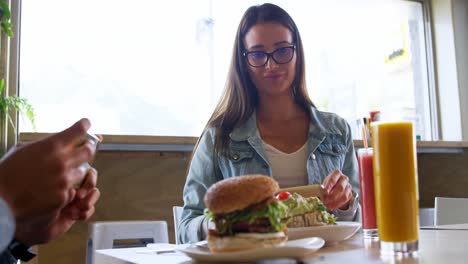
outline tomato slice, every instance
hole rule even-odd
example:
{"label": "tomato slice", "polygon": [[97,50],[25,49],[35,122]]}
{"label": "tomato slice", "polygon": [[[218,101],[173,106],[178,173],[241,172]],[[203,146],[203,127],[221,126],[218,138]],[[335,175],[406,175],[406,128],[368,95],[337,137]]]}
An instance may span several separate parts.
{"label": "tomato slice", "polygon": [[287,192],[281,192],[277,194],[276,198],[280,201],[285,200],[291,197],[292,196],[291,193]]}

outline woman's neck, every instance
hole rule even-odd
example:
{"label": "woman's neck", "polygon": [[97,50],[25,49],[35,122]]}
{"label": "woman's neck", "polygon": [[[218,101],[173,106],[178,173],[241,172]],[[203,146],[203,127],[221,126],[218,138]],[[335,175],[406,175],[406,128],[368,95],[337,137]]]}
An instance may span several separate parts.
{"label": "woman's neck", "polygon": [[256,110],[257,115],[257,119],[272,121],[283,121],[292,119],[302,115],[307,114],[305,110],[295,102],[291,95],[285,96],[264,96],[259,98],[259,103]]}

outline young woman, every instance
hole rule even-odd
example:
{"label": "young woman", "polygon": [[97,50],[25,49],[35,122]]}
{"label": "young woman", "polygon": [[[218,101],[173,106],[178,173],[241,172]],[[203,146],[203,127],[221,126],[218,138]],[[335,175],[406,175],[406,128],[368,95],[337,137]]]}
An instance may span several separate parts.
{"label": "young woman", "polygon": [[281,188],[286,187],[322,183],[325,190],[324,204],[341,220],[354,220],[358,205],[357,197],[358,189],[358,169],[350,129],[345,120],[334,114],[318,111],[308,96],[305,82],[304,53],[299,31],[291,17],[281,7],[271,4],[250,7],[245,13],[237,30],[232,58],[224,93],[195,148],[184,190],[184,209],[179,230],[179,239],[185,243],[198,241],[205,238],[208,222],[202,213],[205,208],[203,200],[206,190],[213,184],[222,179],[249,174],[258,174],[269,175],[279,182]]}

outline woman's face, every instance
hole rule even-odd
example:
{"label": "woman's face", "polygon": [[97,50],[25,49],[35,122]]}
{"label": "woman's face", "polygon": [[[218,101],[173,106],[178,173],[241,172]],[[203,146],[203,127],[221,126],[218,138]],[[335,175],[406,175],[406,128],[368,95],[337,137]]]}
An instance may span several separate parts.
{"label": "woman's face", "polygon": [[[278,95],[290,93],[290,88],[295,76],[296,58],[294,47],[293,39],[291,31],[286,27],[278,23],[261,23],[254,26],[245,34],[244,45],[246,48],[247,56],[244,56],[250,76],[256,87],[260,96],[265,95]],[[266,55],[265,52],[270,54],[270,56]],[[266,64],[262,65],[268,59]]]}

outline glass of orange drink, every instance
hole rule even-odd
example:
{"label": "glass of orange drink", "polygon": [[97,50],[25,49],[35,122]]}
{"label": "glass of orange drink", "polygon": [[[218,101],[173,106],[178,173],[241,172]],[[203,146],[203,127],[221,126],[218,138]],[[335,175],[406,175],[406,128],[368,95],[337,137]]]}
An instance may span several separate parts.
{"label": "glass of orange drink", "polygon": [[407,255],[417,253],[418,249],[418,237],[419,221],[417,171],[417,167],[415,138],[413,130],[413,126],[411,122],[377,122],[372,125],[372,140],[374,151],[374,158],[373,162],[374,174],[374,183],[376,210],[378,231],[380,240],[380,250],[382,255]]}

